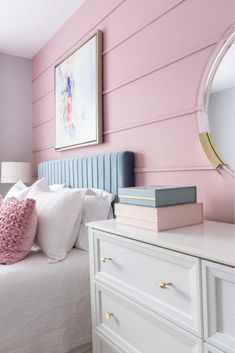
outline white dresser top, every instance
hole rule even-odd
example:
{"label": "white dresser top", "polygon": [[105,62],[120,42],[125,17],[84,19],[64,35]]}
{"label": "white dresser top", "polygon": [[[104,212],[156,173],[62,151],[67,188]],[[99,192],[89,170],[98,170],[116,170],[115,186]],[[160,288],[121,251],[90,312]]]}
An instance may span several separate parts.
{"label": "white dresser top", "polygon": [[122,224],[118,224],[114,219],[110,220],[88,223],[89,227],[102,231],[115,234],[124,237],[136,240],[150,244],[191,255],[216,262],[235,267],[235,226],[232,224],[218,222],[206,221],[202,224],[161,232],[157,232],[146,230],[140,228],[128,226]]}

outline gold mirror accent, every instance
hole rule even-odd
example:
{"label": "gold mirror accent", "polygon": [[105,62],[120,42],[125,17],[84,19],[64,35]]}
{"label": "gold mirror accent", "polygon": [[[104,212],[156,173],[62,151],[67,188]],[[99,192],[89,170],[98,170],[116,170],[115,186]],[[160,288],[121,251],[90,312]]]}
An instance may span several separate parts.
{"label": "gold mirror accent", "polygon": [[197,105],[199,107],[198,114],[199,139],[206,155],[213,167],[220,171],[223,169],[235,178],[235,114],[235,106],[234,102],[235,86],[235,67],[234,63],[235,57],[235,37],[234,26],[231,26],[227,32],[223,34],[206,66],[198,93]]}
{"label": "gold mirror accent", "polygon": [[213,166],[213,167],[217,168],[219,166],[226,163],[224,163],[224,162],[216,150],[216,148],[212,141],[212,138],[209,133],[205,132],[203,132],[199,134],[199,138],[204,151],[207,157]]}

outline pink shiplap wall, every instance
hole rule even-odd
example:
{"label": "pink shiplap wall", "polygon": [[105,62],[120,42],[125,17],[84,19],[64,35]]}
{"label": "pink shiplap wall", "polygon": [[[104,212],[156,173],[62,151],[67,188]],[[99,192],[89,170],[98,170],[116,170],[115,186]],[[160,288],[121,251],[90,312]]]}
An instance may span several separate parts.
{"label": "pink shiplap wall", "polygon": [[[196,185],[198,189],[198,200],[204,202],[204,214],[206,219],[234,222],[234,192],[232,184],[213,169],[205,156],[199,141],[196,119],[196,98],[201,77],[206,64],[216,44],[224,32],[234,22],[234,0],[207,0],[87,0],[84,4],[33,59],[33,116],[34,156],[35,166],[40,161],[119,150],[133,150],[136,154],[136,185],[170,184],[175,185]],[[103,89],[105,142],[101,145],[59,152],[54,151],[54,91],[53,72],[55,62],[85,40],[98,29],[103,31],[103,49],[104,83]]]}

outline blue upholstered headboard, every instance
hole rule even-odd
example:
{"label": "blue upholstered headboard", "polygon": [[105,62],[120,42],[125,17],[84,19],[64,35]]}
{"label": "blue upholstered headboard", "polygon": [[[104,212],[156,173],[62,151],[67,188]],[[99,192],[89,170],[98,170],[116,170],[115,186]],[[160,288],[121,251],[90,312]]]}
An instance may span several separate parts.
{"label": "blue upholstered headboard", "polygon": [[44,177],[48,180],[49,184],[65,183],[67,187],[90,188],[97,188],[102,189],[117,195],[118,193],[118,187],[125,187],[134,186],[134,153],[125,151],[126,152],[118,152],[101,154],[93,156],[81,157],[43,162],[38,165],[38,177],[40,178]]}

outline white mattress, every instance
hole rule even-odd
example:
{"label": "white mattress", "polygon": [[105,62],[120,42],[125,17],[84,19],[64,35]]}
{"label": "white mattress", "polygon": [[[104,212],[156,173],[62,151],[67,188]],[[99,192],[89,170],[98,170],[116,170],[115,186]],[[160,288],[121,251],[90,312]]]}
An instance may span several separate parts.
{"label": "white mattress", "polygon": [[76,347],[91,341],[90,295],[89,274],[89,253],[74,248],[65,260],[54,264],[49,264],[40,251],[32,251],[26,259],[13,265],[7,266],[0,265],[0,353],[64,353]]}

